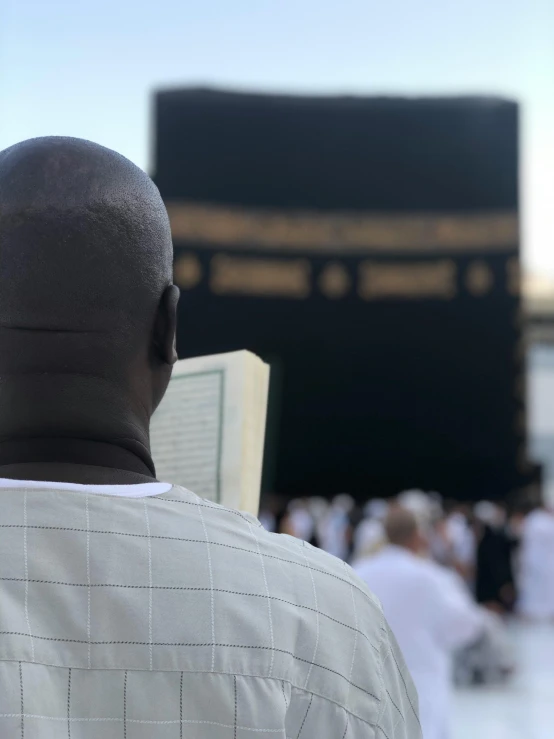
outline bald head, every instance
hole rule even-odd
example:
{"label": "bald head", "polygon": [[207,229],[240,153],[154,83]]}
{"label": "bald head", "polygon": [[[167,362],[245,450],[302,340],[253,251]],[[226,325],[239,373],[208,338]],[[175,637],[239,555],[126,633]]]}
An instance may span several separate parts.
{"label": "bald head", "polygon": [[140,447],[148,447],[148,420],[164,393],[175,358],[175,334],[178,291],[172,284],[172,241],[167,213],[157,188],[146,174],[123,156],[91,142],[72,138],[50,137],[27,140],[0,153],[0,410],[0,438],[52,435],[84,438],[120,435],[124,438],[140,436]]}
{"label": "bald head", "polygon": [[172,242],[167,214],[156,186],[144,172],[119,154],[88,141],[59,137],[47,137],[22,142],[0,153],[0,317],[0,325],[69,330],[128,329],[158,302],[164,290],[172,282]]}
{"label": "bald head", "polygon": [[411,549],[416,548],[418,544],[419,530],[417,519],[413,513],[399,506],[391,508],[385,520],[385,531],[389,542],[393,545]]}

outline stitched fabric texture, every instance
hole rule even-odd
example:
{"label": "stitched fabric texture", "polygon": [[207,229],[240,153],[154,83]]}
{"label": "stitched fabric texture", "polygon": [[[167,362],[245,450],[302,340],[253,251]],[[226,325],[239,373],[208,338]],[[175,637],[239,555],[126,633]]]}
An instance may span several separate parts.
{"label": "stitched fabric texture", "polygon": [[377,600],[344,563],[294,538],[267,533],[254,517],[212,504],[179,487],[149,498],[129,498],[33,487],[0,489],[0,732],[2,738],[53,739],[170,739],[273,737],[277,739],[338,738],[418,739],[417,696]]}

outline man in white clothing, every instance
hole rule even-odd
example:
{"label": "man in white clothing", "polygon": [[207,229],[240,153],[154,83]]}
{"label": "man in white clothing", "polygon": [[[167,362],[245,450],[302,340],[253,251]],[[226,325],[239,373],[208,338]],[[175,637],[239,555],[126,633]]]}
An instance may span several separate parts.
{"label": "man in white clothing", "polygon": [[355,571],[369,586],[381,601],[385,614],[395,633],[417,687],[420,700],[420,712],[424,739],[446,739],[448,728],[448,712],[451,677],[451,653],[479,638],[483,629],[483,618],[455,574],[420,556],[425,544],[414,513],[399,507],[391,510],[385,522],[388,545],[377,555],[360,561],[355,566]]}
{"label": "man in white clothing", "polygon": [[344,563],[294,538],[267,533],[254,517],[204,501],[188,491],[156,480],[149,444],[149,420],[165,392],[175,359],[177,289],[172,283],[172,244],[168,216],[157,188],[144,172],[114,152],[86,141],[55,137],[24,142],[0,153],[0,556],[0,738],[9,739],[245,739],[252,737],[317,739],[420,739],[416,694],[397,645],[375,597]]}
{"label": "man in white clothing", "polygon": [[528,514],[523,523],[521,535],[520,572],[518,611],[526,618],[537,621],[554,620],[554,514],[544,507],[538,507]]}

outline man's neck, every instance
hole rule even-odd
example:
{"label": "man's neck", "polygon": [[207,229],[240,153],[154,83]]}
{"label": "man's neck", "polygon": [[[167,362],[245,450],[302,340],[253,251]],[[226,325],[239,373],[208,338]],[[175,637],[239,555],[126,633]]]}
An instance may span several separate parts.
{"label": "man's neck", "polygon": [[117,383],[95,376],[58,373],[35,373],[0,376],[0,476],[17,479],[88,484],[129,484],[155,481],[155,471],[149,448],[149,412],[123,381]]}
{"label": "man's neck", "polygon": [[57,482],[70,482],[84,484],[135,484],[155,481],[155,471],[147,450],[142,450],[140,456],[115,444],[88,440],[63,439],[19,439],[0,442],[0,477],[12,479]]}

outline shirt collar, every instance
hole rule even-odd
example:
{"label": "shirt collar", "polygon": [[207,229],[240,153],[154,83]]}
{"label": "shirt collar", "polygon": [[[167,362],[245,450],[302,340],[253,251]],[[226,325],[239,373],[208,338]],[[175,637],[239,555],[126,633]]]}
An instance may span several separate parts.
{"label": "shirt collar", "polygon": [[168,492],[172,487],[171,483],[158,482],[121,485],[87,485],[75,483],[42,481],[27,481],[12,479],[0,478],[0,488],[35,490],[63,490],[88,494],[106,495],[119,497],[138,498],[154,496]]}

